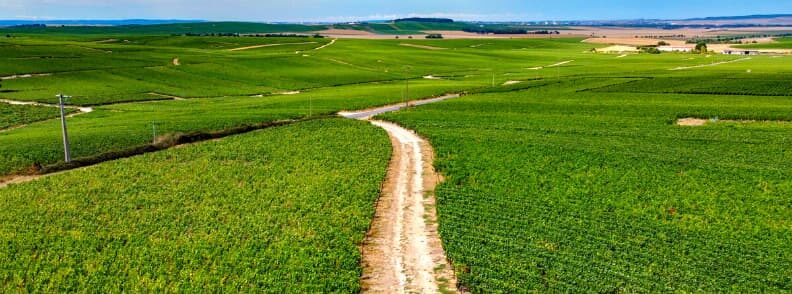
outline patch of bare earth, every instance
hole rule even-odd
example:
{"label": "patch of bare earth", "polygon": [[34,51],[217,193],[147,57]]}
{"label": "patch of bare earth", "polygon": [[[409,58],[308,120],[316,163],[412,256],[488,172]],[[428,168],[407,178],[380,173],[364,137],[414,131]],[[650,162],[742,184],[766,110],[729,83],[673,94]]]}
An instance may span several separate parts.
{"label": "patch of bare earth", "polygon": [[681,118],[677,120],[677,125],[684,126],[702,126],[706,124],[709,120],[705,119],[695,118]]}
{"label": "patch of bare earth", "polygon": [[674,46],[680,46],[685,45],[686,41],[674,40],[663,39],[657,38],[646,38],[612,37],[605,38],[588,38],[583,41],[587,43],[600,44],[617,44],[622,45],[641,46],[658,45],[659,42],[664,42]]}
{"label": "patch of bare earth", "polygon": [[692,69],[706,67],[718,66],[719,65],[732,63],[737,62],[744,61],[752,59],[753,58],[747,57],[745,58],[744,58],[732,60],[727,61],[715,62],[707,64],[696,65],[692,66],[678,67],[670,69],[668,69],[674,71]]}
{"label": "patch of bare earth", "polygon": [[[558,38],[581,37],[572,31],[562,32],[559,34],[483,34],[460,31],[429,30],[424,32],[430,34],[441,34],[444,39],[530,39],[543,39]],[[425,36],[421,35],[422,39]]]}
{"label": "patch of bare earth", "polygon": [[430,145],[411,131],[407,130],[389,122],[373,121],[372,123],[386,130],[391,138],[394,152],[380,199],[377,204],[376,212],[366,239],[361,249],[363,258],[362,262],[363,270],[361,281],[362,293],[437,293],[443,291],[457,292],[456,281],[453,270],[446,258],[438,232],[435,202],[432,191],[441,178],[432,169],[433,152]]}
{"label": "patch of bare earth", "polygon": [[447,48],[437,47],[425,45],[421,45],[406,43],[401,43],[398,45],[403,46],[417,48],[421,49],[434,50],[445,50],[449,48]]}
{"label": "patch of bare earth", "polygon": [[390,35],[381,35],[372,33],[367,31],[346,29],[329,29],[325,30],[317,31],[315,33],[325,36],[333,38],[347,38],[370,39],[391,39],[394,37]]}
{"label": "patch of bare earth", "polygon": [[15,75],[0,77],[0,80],[10,80],[26,78],[38,77],[45,76],[49,76],[52,74],[48,73],[44,73],[40,74],[23,74]]}
{"label": "patch of bare earth", "polygon": [[285,43],[271,44],[267,44],[248,46],[236,48],[228,49],[228,51],[239,51],[255,49],[269,47],[295,45],[315,44],[318,42],[295,42],[293,43]]}
{"label": "patch of bare earth", "polygon": [[712,123],[727,123],[750,124],[783,124],[785,125],[792,124],[792,121],[782,120],[764,120],[742,119],[721,119],[715,118],[711,119],[693,118],[681,118],[677,120],[676,124],[682,126],[701,126]]}
{"label": "patch of bare earth", "polygon": [[32,181],[41,177],[43,177],[40,175],[25,175],[21,176],[11,176],[1,179],[0,180],[0,188],[4,188],[12,184],[17,184]]}
{"label": "patch of bare earth", "polygon": [[185,98],[172,95],[165,94],[161,93],[154,92],[150,92],[149,95],[155,96],[172,99],[175,100],[186,100]]}

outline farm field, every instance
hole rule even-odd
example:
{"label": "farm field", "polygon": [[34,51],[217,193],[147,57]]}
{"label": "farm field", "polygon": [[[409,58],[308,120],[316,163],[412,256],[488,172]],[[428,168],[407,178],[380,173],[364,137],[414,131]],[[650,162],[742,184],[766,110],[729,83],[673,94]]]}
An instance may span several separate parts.
{"label": "farm field", "polygon": [[769,43],[752,44],[740,45],[734,46],[739,48],[758,49],[792,49],[792,37],[786,37],[784,38],[774,38],[775,42]]}
{"label": "farm field", "polygon": [[[66,292],[88,289],[104,292],[133,291],[252,291],[263,288],[272,293],[339,292],[357,292],[360,253],[356,247],[364,237],[390,156],[390,144],[384,132],[365,123],[338,119],[325,119],[254,132],[214,142],[207,142],[107,163],[4,188],[1,193],[0,260],[0,287],[3,291]],[[197,175],[190,171],[204,171]]]}
{"label": "farm field", "polygon": [[[0,131],[14,127],[18,127],[29,123],[36,122],[48,119],[53,118],[59,115],[58,109],[45,107],[29,105],[15,105],[0,103]],[[69,112],[73,112],[73,110],[69,110]]]}
{"label": "farm field", "polygon": [[[792,126],[792,100],[788,97],[729,95],[707,95],[635,93],[611,85],[607,94],[565,81],[558,91],[550,86],[536,90],[466,96],[460,99],[383,116],[427,137],[437,152],[436,167],[447,179],[437,190],[440,231],[449,258],[454,262],[461,284],[473,292],[578,291],[606,292],[729,291],[786,291],[792,288],[790,210],[792,154],[788,148]],[[675,120],[684,117],[747,119],[755,122],[718,122],[699,127],[676,126]],[[661,87],[674,87],[673,83],[659,83],[644,87],[645,92],[667,92]]]}
{"label": "farm field", "polygon": [[[207,139],[230,130],[259,130],[66,171],[0,188],[1,289],[58,292],[90,288],[102,291],[183,291],[358,292],[361,288],[361,244],[371,221],[393,151],[387,133],[365,123],[334,118],[339,111],[365,109],[451,94],[463,96],[377,116],[422,135],[434,150],[434,166],[444,179],[436,190],[439,234],[460,286],[474,293],[574,292],[784,292],[792,290],[792,148],[792,59],[788,56],[738,56],[676,53],[619,55],[592,53],[592,48],[608,46],[581,42],[583,38],[526,39],[366,40],[305,37],[249,37],[183,36],[195,32],[278,32],[309,32],[324,26],[219,23],[97,28],[37,28],[0,31],[13,35],[0,40],[1,99],[54,104],[57,92],[74,96],[69,103],[93,110],[68,118],[72,156],[78,160],[103,161],[121,153],[166,144],[182,135]],[[0,178],[23,176],[64,167],[59,121],[55,107],[0,105]],[[408,34],[442,26],[402,23],[397,26],[373,25],[347,27],[379,33]],[[702,126],[679,126],[677,119],[701,119]]]}
{"label": "farm field", "polygon": [[[330,114],[343,109],[359,109],[413,99],[478,89],[491,86],[491,76],[495,71],[498,85],[510,79],[529,79],[542,81],[545,74],[534,71],[526,74],[522,66],[537,66],[557,63],[561,57],[550,55],[554,48],[584,48],[574,40],[545,41],[537,40],[492,42],[472,48],[481,41],[463,40],[446,42],[412,41],[417,44],[442,45],[451,49],[429,55],[426,49],[404,47],[393,41],[340,40],[333,45],[311,53],[308,57],[269,48],[230,52],[226,50],[101,44],[104,46],[138,46],[151,49],[141,56],[137,53],[116,53],[135,60],[128,69],[85,69],[69,72],[4,80],[4,87],[8,92],[0,94],[0,98],[54,103],[56,99],[52,93],[62,92],[73,96],[70,103],[80,105],[104,104],[94,107],[94,112],[81,115],[70,120],[72,146],[74,157],[88,157],[139,146],[156,140],[157,136],[165,134],[215,131],[236,126]],[[58,122],[52,120],[31,124],[24,128],[0,134],[0,153],[6,159],[0,162],[0,175],[61,162]],[[190,59],[179,53],[181,66],[162,65],[163,75],[154,75],[149,64],[158,59],[167,64],[175,54],[163,53],[178,50],[189,52],[199,51],[215,60],[216,64],[198,64],[191,68]],[[82,42],[86,36],[50,40],[34,37],[11,38],[15,42],[28,45],[13,45],[18,56],[24,56],[28,46],[32,52],[46,48],[62,49],[57,46],[42,46],[29,44],[68,42]],[[203,44],[223,39],[215,37],[190,37],[192,41],[165,41],[152,37],[136,37],[128,40],[143,40],[147,43]],[[15,68],[32,67],[24,72],[8,69],[5,74],[23,76],[27,73],[45,73],[47,69],[35,70],[40,66],[23,61],[12,63]],[[489,67],[483,51],[500,54],[504,60],[515,58],[512,62]],[[92,54],[76,57],[81,66],[116,58]],[[261,43],[283,42],[278,38],[243,38],[227,37],[229,43],[241,39],[265,39]],[[195,72],[181,84],[172,82],[183,78],[184,69]],[[262,81],[278,86],[265,89],[255,85]],[[160,83],[172,83],[168,91],[158,88]],[[246,87],[262,90],[239,95]],[[146,93],[146,96],[125,96],[134,92]],[[137,98],[161,100],[140,102]],[[531,86],[533,82],[509,87]],[[228,80],[234,76],[246,76],[237,80]],[[124,50],[112,47],[113,54]],[[86,97],[86,91],[98,96]],[[221,70],[237,66],[234,70]],[[192,93],[202,98],[186,95]]]}

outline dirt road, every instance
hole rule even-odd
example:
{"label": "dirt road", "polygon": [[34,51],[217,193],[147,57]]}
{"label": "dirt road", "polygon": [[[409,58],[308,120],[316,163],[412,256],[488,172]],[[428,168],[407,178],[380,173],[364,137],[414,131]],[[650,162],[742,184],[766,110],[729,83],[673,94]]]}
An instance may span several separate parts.
{"label": "dirt road", "polygon": [[[437,217],[435,207],[434,188],[440,179],[433,169],[433,151],[428,143],[413,132],[392,123],[380,121],[372,121],[373,125],[383,128],[390,136],[394,150],[385,184],[376,208],[375,216],[362,249],[363,259],[363,274],[361,286],[364,293],[427,293],[456,292],[456,280],[453,270],[446,257],[437,229]],[[375,115],[404,108],[406,104],[401,104],[354,112],[343,112],[338,114],[348,118],[366,120]],[[447,95],[442,97],[412,102],[411,105],[421,105],[458,97],[458,95]]]}
{"label": "dirt road", "polygon": [[278,46],[294,45],[315,44],[318,42],[296,42],[294,43],[288,43],[268,44],[258,45],[242,47],[236,48],[228,49],[228,51],[240,51],[253,49]]}
{"label": "dirt road", "polygon": [[[60,105],[53,104],[43,103],[28,101],[21,101],[4,99],[0,99],[0,103],[3,103],[13,105],[28,105],[46,107],[51,107],[58,108]],[[91,107],[81,107],[68,105],[64,108],[72,109],[76,109],[80,111],[80,113],[88,113],[93,112],[94,109]]]}
{"label": "dirt road", "polygon": [[337,41],[337,37],[336,39],[330,40],[332,41],[319,47],[312,49],[315,51],[323,49],[332,45]]}
{"label": "dirt road", "polygon": [[709,67],[714,66],[731,63],[749,60],[753,58],[747,57],[745,58],[737,59],[733,60],[717,62],[706,64],[692,66],[680,67],[673,68],[669,69],[669,70],[673,71],[691,69],[705,67]]}

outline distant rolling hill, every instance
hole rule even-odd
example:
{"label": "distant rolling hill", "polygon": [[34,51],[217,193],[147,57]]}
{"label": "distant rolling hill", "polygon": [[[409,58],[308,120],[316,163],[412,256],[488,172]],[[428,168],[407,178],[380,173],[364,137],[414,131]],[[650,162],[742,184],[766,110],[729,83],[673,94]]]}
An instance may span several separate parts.
{"label": "distant rolling hill", "polygon": [[175,23],[144,25],[87,26],[81,26],[77,25],[60,27],[61,26],[35,27],[12,27],[0,28],[0,32],[7,33],[53,33],[76,34],[182,34],[194,33],[198,34],[211,33],[237,33],[241,34],[264,33],[297,32],[306,32],[325,29],[327,26],[316,25],[312,26],[296,24],[274,24],[247,22],[187,22],[185,23]]}
{"label": "distant rolling hill", "polygon": [[21,26],[41,24],[51,26],[112,26],[135,25],[158,25],[167,24],[190,23],[205,22],[202,20],[179,20],[173,19],[165,20],[159,19],[155,20],[149,19],[125,19],[123,20],[0,20],[0,27]]}
{"label": "distant rolling hill", "polygon": [[721,26],[726,25],[754,25],[769,26],[773,25],[784,26],[792,26],[792,14],[774,14],[770,15],[758,15],[736,16],[711,17],[701,18],[696,18],[670,21],[673,23],[680,25],[717,25]]}
{"label": "distant rolling hill", "polygon": [[387,35],[420,34],[429,31],[463,31],[487,33],[510,32],[520,32],[527,33],[545,30],[556,30],[573,26],[606,26],[672,28],[691,27],[745,27],[768,26],[792,26],[792,14],[775,14],[771,15],[755,15],[695,18],[678,20],[615,20],[592,21],[566,21],[552,22],[552,26],[545,22],[510,22],[498,23],[456,22],[450,19],[418,18],[399,19],[392,21],[378,21],[332,24],[263,23],[253,22],[208,22],[192,20],[68,20],[48,21],[26,20],[0,20],[0,33],[12,33],[109,34],[209,34],[232,33],[244,34],[267,33],[301,33],[325,30],[329,28],[358,30]]}

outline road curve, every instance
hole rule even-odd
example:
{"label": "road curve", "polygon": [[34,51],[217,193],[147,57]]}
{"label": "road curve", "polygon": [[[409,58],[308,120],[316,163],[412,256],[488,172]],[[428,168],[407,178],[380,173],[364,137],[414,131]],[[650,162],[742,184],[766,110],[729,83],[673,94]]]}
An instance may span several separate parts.
{"label": "road curve", "polygon": [[460,97],[460,94],[448,94],[440,97],[411,101],[404,103],[396,104],[364,110],[354,111],[342,111],[338,113],[342,117],[354,119],[367,120],[372,117],[381,114],[400,110],[407,107],[423,105]]}
{"label": "road curve", "polygon": [[[362,259],[363,275],[361,279],[362,293],[424,293],[457,292],[454,273],[445,255],[437,229],[437,218],[433,191],[440,178],[433,169],[433,151],[428,142],[409,130],[392,123],[381,121],[370,121],[373,125],[383,128],[390,136],[394,150],[389,169],[370,229],[362,248]],[[348,118],[366,120],[378,114],[401,109],[407,105],[402,104],[355,112],[343,112],[338,114]],[[411,105],[421,105],[458,97],[458,95],[449,95],[441,97],[411,102]]]}

